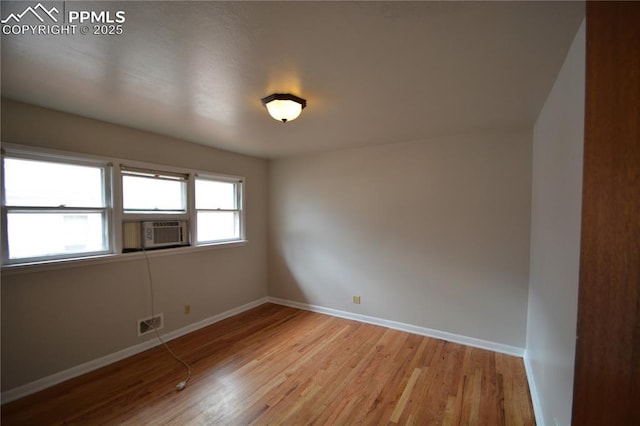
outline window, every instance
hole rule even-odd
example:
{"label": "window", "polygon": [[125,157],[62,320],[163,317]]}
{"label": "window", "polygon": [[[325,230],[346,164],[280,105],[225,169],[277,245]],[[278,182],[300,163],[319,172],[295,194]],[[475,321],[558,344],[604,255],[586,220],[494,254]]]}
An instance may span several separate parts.
{"label": "window", "polygon": [[197,235],[196,239],[198,243],[207,243],[240,239],[242,235],[241,226],[242,222],[241,195],[242,182],[221,180],[213,177],[196,177],[195,186],[195,200],[197,227]]}
{"label": "window", "polygon": [[73,161],[46,159],[35,157],[5,156],[3,163],[3,174],[4,194],[2,211],[3,215],[5,242],[5,262],[12,263],[72,257],[110,252],[108,233],[109,199],[107,189],[108,168],[106,164],[92,164]]}
{"label": "window", "polygon": [[123,208],[125,213],[186,213],[187,186],[188,174],[181,174],[122,167],[122,178]]}
{"label": "window", "polygon": [[2,214],[0,224],[3,265],[18,265],[100,255],[191,246],[238,242],[244,240],[243,177],[207,174],[192,170],[110,158],[103,158],[9,144],[3,144],[0,186],[2,190]]}

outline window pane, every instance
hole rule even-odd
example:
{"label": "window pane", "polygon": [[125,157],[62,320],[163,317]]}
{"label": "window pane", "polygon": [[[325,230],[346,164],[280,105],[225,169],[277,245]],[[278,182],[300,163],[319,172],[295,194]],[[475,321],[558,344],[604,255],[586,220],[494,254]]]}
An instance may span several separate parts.
{"label": "window pane", "polygon": [[209,242],[223,240],[235,239],[239,238],[239,212],[197,212],[197,238],[198,242]]}
{"label": "window pane", "polygon": [[7,217],[7,225],[10,259],[27,258],[87,252],[94,252],[107,250],[107,242],[105,238],[103,213],[68,213],[64,212],[48,213],[18,213],[8,212]]}
{"label": "window pane", "polygon": [[6,205],[14,206],[57,207],[63,205],[69,207],[104,207],[103,184],[103,168],[14,158],[7,158],[4,161],[5,177]]}
{"label": "window pane", "polygon": [[236,185],[235,183],[198,179],[196,182],[196,209],[236,209]]}
{"label": "window pane", "polygon": [[125,211],[185,211],[185,198],[184,193],[186,189],[186,183],[182,180],[173,180],[139,176],[129,176],[125,175],[123,178],[123,205]]}

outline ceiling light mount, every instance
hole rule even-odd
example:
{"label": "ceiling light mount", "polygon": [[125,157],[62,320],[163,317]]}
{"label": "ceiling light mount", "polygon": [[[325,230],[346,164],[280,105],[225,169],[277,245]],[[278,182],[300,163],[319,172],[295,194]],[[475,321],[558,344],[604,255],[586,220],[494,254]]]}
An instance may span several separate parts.
{"label": "ceiling light mount", "polygon": [[291,94],[276,93],[261,99],[262,104],[266,107],[270,115],[275,119],[284,123],[294,120],[300,115],[302,110],[306,107],[306,100]]}

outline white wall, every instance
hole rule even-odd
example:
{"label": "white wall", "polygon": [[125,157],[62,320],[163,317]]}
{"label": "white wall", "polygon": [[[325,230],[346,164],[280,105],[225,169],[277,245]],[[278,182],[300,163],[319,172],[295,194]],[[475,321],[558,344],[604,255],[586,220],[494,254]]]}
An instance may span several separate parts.
{"label": "white wall", "polygon": [[585,26],[584,21],[575,38],[562,68],[534,127],[531,253],[526,354],[528,372],[537,396],[537,415],[540,424],[547,425],[569,425],[571,421],[579,271],[583,142],[585,81]]}
{"label": "white wall", "polygon": [[[270,167],[269,295],[276,297],[415,325],[498,343],[524,348],[529,260],[531,134],[527,131],[459,135],[428,140],[333,152],[273,161]],[[362,296],[362,305],[352,304],[352,295]]]}
{"label": "white wall", "polygon": [[[170,138],[10,101],[2,100],[2,141],[148,162],[229,174],[245,176],[247,233],[249,244],[242,246],[151,258],[155,289],[156,312],[164,312],[166,333],[267,296],[266,233],[267,201],[267,164],[265,160],[239,155]],[[140,343],[152,337],[137,337],[136,321],[149,315],[149,295],[145,260],[135,260],[22,274],[2,273],[2,390],[6,391],[52,374]],[[183,304],[191,304],[191,314],[184,315]]]}

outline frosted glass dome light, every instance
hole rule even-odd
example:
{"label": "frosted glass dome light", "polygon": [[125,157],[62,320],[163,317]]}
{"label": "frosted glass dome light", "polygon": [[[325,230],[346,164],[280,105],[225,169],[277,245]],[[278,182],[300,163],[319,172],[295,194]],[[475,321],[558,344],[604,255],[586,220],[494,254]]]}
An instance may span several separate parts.
{"label": "frosted glass dome light", "polygon": [[262,99],[262,103],[267,109],[272,118],[273,118],[284,123],[296,119],[301,114],[302,109],[306,107],[306,100],[290,94],[273,94]]}

